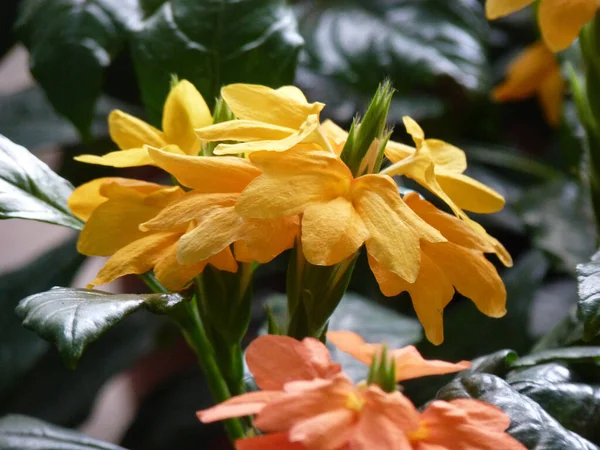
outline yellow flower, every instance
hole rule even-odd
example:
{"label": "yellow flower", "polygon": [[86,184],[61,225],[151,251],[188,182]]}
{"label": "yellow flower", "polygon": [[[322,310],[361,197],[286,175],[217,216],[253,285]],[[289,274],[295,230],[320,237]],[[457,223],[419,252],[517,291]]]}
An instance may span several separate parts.
{"label": "yellow flower", "polygon": [[525,99],[537,95],[547,120],[552,125],[556,126],[560,123],[561,112],[565,88],[565,81],[561,73],[556,57],[544,43],[540,41],[526,48],[511,64],[508,69],[506,81],[494,89],[492,96],[496,101],[505,102]]}
{"label": "yellow flower", "polygon": [[90,256],[111,256],[93,281],[89,284],[89,288],[108,283],[127,274],[142,274],[153,270],[158,280],[168,289],[175,291],[183,289],[209,263],[221,270],[237,272],[237,264],[229,248],[225,248],[217,254],[203,261],[188,265],[179,264],[176,257],[178,241],[190,226],[190,222],[159,232],[144,232],[139,229],[140,224],[153,218],[164,208],[184,195],[183,189],[176,187],[167,187],[142,181],[117,178],[100,178],[83,185],[75,190],[69,200],[69,206],[75,215],[86,222],[78,240],[78,249],[80,253]]}
{"label": "yellow flower", "polygon": [[192,155],[198,155],[202,145],[194,130],[212,124],[212,116],[202,96],[190,82],[182,80],[170,91],[164,106],[162,126],[163,131],[158,130],[140,119],[118,110],[111,112],[109,119],[109,131],[112,139],[121,150],[112,152],[102,156],[90,155],[81,155],[75,158],[77,161],[94,164],[117,167],[130,167],[154,164],[148,154],[147,147],[163,148],[176,153]]}
{"label": "yellow flower", "polygon": [[222,88],[221,95],[238,120],[229,121],[196,130],[199,138],[205,141],[235,141],[240,142],[235,144],[219,144],[213,153],[217,155],[230,155],[263,151],[285,151],[299,144],[324,143],[319,130],[319,114],[325,105],[317,102],[309,103],[302,92],[294,86],[285,86],[278,89],[272,89],[265,86],[245,84],[232,84]]}
{"label": "yellow flower", "polygon": [[249,158],[263,173],[249,184],[237,202],[236,209],[242,216],[257,219],[271,219],[302,214],[302,249],[307,260],[312,264],[325,266],[337,264],[356,252],[365,243],[369,254],[384,267],[410,283],[418,277],[420,258],[419,241],[440,242],[445,240],[439,232],[424,222],[402,201],[396,185],[392,179],[386,176],[372,174],[354,178],[348,167],[333,153],[321,150],[291,149],[284,153],[262,152],[253,153]]}
{"label": "yellow flower", "polygon": [[192,189],[164,209],[154,218],[142,224],[141,228],[145,230],[158,231],[167,230],[187,224],[194,220],[194,225],[181,237],[177,259],[184,264],[192,264],[212,257],[233,244],[237,261],[266,263],[287,249],[293,247],[298,231],[298,216],[264,220],[242,218],[235,210],[235,205],[243,189],[260,174],[260,170],[252,165],[247,159],[227,156],[219,157],[193,157],[171,153],[150,148],[150,154],[156,164],[171,174],[183,185]]}
{"label": "yellow flower", "polygon": [[449,241],[440,243],[421,242],[421,269],[415,282],[411,284],[387,269],[369,255],[369,263],[383,294],[387,296],[394,296],[404,291],[410,294],[415,311],[425,330],[427,338],[435,345],[443,343],[443,310],[453,298],[455,290],[473,301],[479,310],[485,315],[498,318],[506,314],[506,291],[504,285],[495,268],[485,257],[484,253],[492,253],[496,251],[493,245],[460,220],[439,210],[416,194],[412,193],[404,197],[405,202],[420,218],[439,231]]}
{"label": "yellow flower", "polygon": [[[568,48],[577,37],[584,25],[593,19],[598,8],[598,0],[540,0],[538,15],[539,23],[544,40],[550,49],[555,52]],[[493,20],[510,14],[533,4],[536,0],[486,0],[486,14],[489,19]]]}
{"label": "yellow flower", "polygon": [[487,239],[496,249],[496,253],[503,263],[508,266],[512,265],[512,260],[509,254],[499,242],[487,234],[483,227],[473,221],[464,213],[463,209],[478,213],[492,213],[501,210],[505,203],[504,198],[499,194],[490,188],[464,174],[467,166],[466,157],[463,151],[443,141],[434,139],[426,139],[423,130],[411,117],[404,117],[404,123],[408,132],[412,136],[415,143],[415,148],[391,141],[386,146],[385,155],[394,163],[380,173],[392,176],[403,175],[411,178],[443,200],[452,210],[459,217],[473,229]]}

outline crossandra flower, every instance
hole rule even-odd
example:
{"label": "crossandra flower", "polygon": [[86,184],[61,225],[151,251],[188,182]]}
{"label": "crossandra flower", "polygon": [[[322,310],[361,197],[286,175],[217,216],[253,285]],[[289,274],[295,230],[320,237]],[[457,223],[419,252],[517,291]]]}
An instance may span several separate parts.
{"label": "crossandra flower", "polygon": [[556,57],[543,42],[539,41],[525,49],[509,66],[506,80],[492,91],[492,95],[495,100],[500,102],[517,101],[537,96],[547,120],[552,126],[557,126],[560,121],[562,105],[565,91],[565,81],[563,77]]}
{"label": "crossandra flower", "polygon": [[440,231],[447,241],[442,243],[421,242],[421,269],[415,282],[411,284],[384,267],[375,258],[369,258],[369,263],[383,294],[387,296],[394,296],[404,291],[410,294],[414,308],[429,340],[436,345],[443,343],[443,310],[453,298],[455,290],[473,301],[479,310],[487,316],[498,318],[506,314],[506,289],[493,264],[486,259],[485,253],[495,253],[495,246],[462,221],[451,215],[441,211],[412,192],[404,198],[407,205],[426,222]]}
{"label": "crossandra flower", "polygon": [[271,152],[258,152],[250,155],[251,162],[263,172],[244,189],[234,209],[242,216],[254,219],[272,219],[302,214],[301,233],[302,249],[307,260],[312,264],[327,266],[339,263],[355,253],[364,243],[369,254],[386,268],[409,282],[414,282],[419,271],[420,254],[419,241],[440,242],[445,240],[439,232],[424,222],[402,201],[395,183],[391,178],[383,175],[371,174],[355,178],[341,159],[331,152],[322,150],[293,149],[283,153]]}
{"label": "crossandra flower", "polygon": [[506,266],[512,266],[512,258],[503,246],[494,238],[488,235],[482,227],[467,216],[463,209],[478,213],[490,213],[499,211],[504,207],[505,201],[503,197],[492,189],[464,174],[467,166],[465,154],[462,150],[443,141],[435,139],[425,139],[425,135],[421,127],[410,117],[404,117],[404,123],[408,132],[412,137],[415,143],[415,148],[395,142],[389,142],[384,153],[393,164],[381,172],[390,176],[403,175],[411,178],[443,200],[452,210],[459,217],[493,246],[496,254]]}
{"label": "crossandra flower", "polygon": [[90,256],[111,256],[93,281],[89,284],[89,288],[108,283],[127,274],[143,274],[152,270],[159,281],[169,290],[177,291],[182,289],[209,264],[225,271],[237,272],[237,264],[229,248],[225,248],[210,258],[188,265],[180,265],[176,259],[178,240],[193,223],[189,222],[173,228],[156,232],[144,232],[139,229],[140,224],[153,218],[164,208],[184,195],[184,191],[178,187],[167,187],[143,181],[119,178],[100,178],[78,187],[69,198],[69,207],[75,215],[86,222],[78,241],[78,249],[80,253]]}
{"label": "crossandra flower", "polygon": [[[543,38],[550,49],[555,52],[568,48],[580,33],[582,27],[593,19],[598,9],[598,0],[541,0],[539,4],[538,19]],[[486,16],[491,20],[506,16],[533,4],[536,0],[486,0]]]}
{"label": "crossandra flower", "polygon": [[309,103],[302,92],[294,86],[285,86],[278,89],[272,89],[265,86],[245,84],[232,84],[222,88],[221,95],[237,119],[196,130],[199,138],[204,141],[238,141],[234,144],[222,143],[214,149],[214,154],[219,155],[246,154],[257,151],[284,151],[299,145],[323,144],[325,142],[319,129],[319,114],[325,105],[317,102]]}
{"label": "crossandra flower", "polygon": [[209,259],[233,244],[237,261],[266,263],[293,246],[298,232],[298,215],[289,215],[284,217],[267,219],[253,219],[241,217],[235,209],[240,194],[248,184],[261,174],[260,170],[244,158],[228,156],[216,157],[195,157],[167,152],[163,150],[149,149],[150,154],[156,164],[172,175],[183,185],[191,189],[161,211],[157,216],[141,225],[142,229],[157,232],[179,227],[194,223],[181,237],[178,253],[178,260],[183,264],[192,264]]}
{"label": "crossandra flower", "polygon": [[212,124],[212,116],[202,96],[190,82],[183,80],[172,88],[165,102],[162,123],[162,131],[137,118],[119,110],[112,111],[109,117],[109,132],[112,139],[121,150],[112,152],[102,156],[92,155],[81,155],[75,158],[77,161],[94,164],[117,167],[130,167],[154,164],[148,153],[148,147],[160,148],[177,153],[198,156],[202,145],[195,133],[195,129],[204,127]]}
{"label": "crossandra flower", "polygon": [[[420,414],[410,400],[398,391],[384,392],[378,385],[362,383],[354,385],[346,375],[336,370],[328,371],[326,379],[315,377],[316,372],[305,369],[315,366],[321,368],[331,365],[323,344],[315,340],[310,341],[309,347],[321,347],[318,351],[302,349],[305,342],[293,344],[294,351],[283,360],[280,366],[269,350],[273,349],[278,357],[291,338],[276,336],[265,336],[257,339],[260,350],[247,355],[249,367],[260,367],[263,372],[261,376],[270,376],[264,369],[269,368],[273,381],[267,382],[271,390],[247,393],[230,399],[214,407],[198,412],[199,419],[206,423],[231,418],[253,415],[255,427],[268,434],[236,441],[236,448],[243,450],[373,450],[416,450],[468,448],[474,450],[488,450],[500,448],[508,450],[521,450],[525,448],[505,432],[510,424],[509,418],[498,408],[475,400],[434,401]],[[419,357],[421,363],[401,363],[401,351],[393,351],[399,367],[428,367],[429,373],[448,373],[435,368],[433,362],[428,362]],[[361,355],[366,344],[360,339],[356,344]],[[351,340],[345,342],[351,351],[353,344]]]}

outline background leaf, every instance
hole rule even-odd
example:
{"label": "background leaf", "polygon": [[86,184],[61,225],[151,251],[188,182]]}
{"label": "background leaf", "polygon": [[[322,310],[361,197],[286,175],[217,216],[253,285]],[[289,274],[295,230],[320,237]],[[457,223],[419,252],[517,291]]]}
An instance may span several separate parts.
{"label": "background leaf", "polygon": [[578,316],[582,319],[584,327],[584,339],[591,340],[600,333],[600,255],[596,254],[592,260],[592,262],[581,264],[577,266],[579,299],[578,306]]}

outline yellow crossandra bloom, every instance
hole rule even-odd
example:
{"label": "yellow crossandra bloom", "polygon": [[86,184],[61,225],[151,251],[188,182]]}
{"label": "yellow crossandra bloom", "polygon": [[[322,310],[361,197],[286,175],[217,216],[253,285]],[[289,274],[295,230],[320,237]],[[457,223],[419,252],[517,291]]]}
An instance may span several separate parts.
{"label": "yellow crossandra bloom", "polygon": [[319,114],[325,105],[317,102],[309,103],[302,92],[294,86],[285,86],[278,89],[272,89],[265,86],[246,84],[232,84],[222,88],[221,95],[238,120],[229,121],[196,130],[198,137],[205,141],[235,141],[240,142],[235,144],[218,144],[213,153],[217,155],[231,155],[261,151],[285,151],[299,144],[325,143],[319,131]]}
{"label": "yellow crossandra bloom", "polygon": [[357,251],[364,243],[369,254],[384,267],[410,283],[416,280],[419,270],[420,258],[419,241],[442,242],[446,239],[436,230],[424,222],[402,201],[395,183],[390,177],[371,174],[354,178],[348,167],[333,153],[321,150],[291,149],[284,153],[258,152],[250,155],[251,162],[264,172],[247,186],[239,198],[235,209],[243,216],[258,219],[271,219],[293,215],[302,214],[301,229],[302,249],[307,260],[314,265],[334,265],[344,260]]}
{"label": "yellow crossandra bloom", "polygon": [[118,178],[101,178],[83,185],[75,190],[69,200],[69,206],[74,214],[86,222],[78,241],[78,249],[80,253],[90,256],[111,256],[93,281],[89,284],[89,288],[108,283],[127,274],[142,274],[153,270],[158,280],[169,290],[177,291],[182,289],[209,264],[225,271],[237,272],[237,264],[230,249],[226,248],[209,258],[191,265],[182,265],[177,262],[177,248],[179,239],[193,223],[189,222],[180,226],[158,232],[144,232],[139,229],[140,224],[151,219],[167,206],[184,196],[184,191],[178,187],[167,187],[143,181]]}
{"label": "yellow crossandra bloom", "polygon": [[263,220],[243,218],[235,210],[235,205],[243,189],[262,172],[246,159],[228,156],[218,157],[193,157],[171,153],[165,151],[150,149],[150,154],[156,164],[171,174],[184,186],[192,189],[162,210],[156,217],[142,224],[141,229],[157,232],[183,226],[194,220],[194,224],[181,238],[178,253],[178,260],[184,264],[191,264],[208,259],[218,254],[233,244],[237,261],[266,263],[293,246],[298,232],[298,216],[293,216]]}
{"label": "yellow crossandra bloom", "polygon": [[[550,49],[555,52],[568,48],[577,37],[584,25],[593,19],[598,8],[598,0],[540,0],[538,15],[539,23],[544,40]],[[491,20],[505,16],[522,9],[534,3],[536,0],[486,0],[486,16]]]}
{"label": "yellow crossandra bloom", "polygon": [[494,89],[492,95],[495,100],[500,102],[517,101],[537,96],[547,120],[552,126],[557,126],[560,122],[562,106],[565,90],[565,81],[561,73],[556,57],[541,40],[527,48],[509,65],[506,81]]}
{"label": "yellow crossandra bloom", "polygon": [[408,132],[412,136],[415,143],[416,148],[390,141],[387,146],[384,154],[394,163],[381,172],[390,176],[403,175],[411,178],[443,200],[452,210],[459,217],[494,245],[498,256],[506,266],[512,266],[512,259],[508,253],[498,241],[487,234],[483,227],[473,221],[464,213],[463,209],[478,213],[491,213],[499,211],[504,207],[505,201],[500,194],[488,187],[464,174],[467,166],[466,157],[463,151],[443,141],[434,139],[425,139],[425,134],[419,125],[409,117],[404,117],[404,123]]}
{"label": "yellow crossandra bloom", "polygon": [[209,109],[202,96],[190,82],[183,80],[171,89],[164,106],[162,126],[163,132],[137,118],[119,110],[112,111],[109,117],[109,130],[111,138],[121,150],[112,152],[102,156],[92,155],[80,155],[74,159],[81,162],[116,167],[132,167],[153,164],[153,160],[149,157],[147,147],[167,148],[172,152],[197,156],[201,148],[201,143],[194,130],[212,124],[212,117]]}
{"label": "yellow crossandra bloom", "polygon": [[394,296],[404,291],[410,294],[416,313],[424,328],[429,341],[436,345],[443,343],[443,310],[453,298],[455,290],[473,301],[479,310],[485,315],[498,318],[506,314],[506,292],[505,287],[494,266],[485,257],[484,253],[495,253],[494,247],[478,233],[474,231],[461,220],[439,210],[427,201],[423,200],[414,192],[403,197],[406,203],[420,218],[439,231],[449,241],[440,243],[421,242],[421,268],[415,282],[411,284],[387,269],[369,255],[369,263],[383,294],[387,296]]}

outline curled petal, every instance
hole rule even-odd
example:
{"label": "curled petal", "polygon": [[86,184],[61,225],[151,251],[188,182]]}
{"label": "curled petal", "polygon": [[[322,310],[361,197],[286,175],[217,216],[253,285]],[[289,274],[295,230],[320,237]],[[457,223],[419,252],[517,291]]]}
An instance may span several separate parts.
{"label": "curled petal", "polygon": [[284,394],[279,391],[259,391],[244,394],[234,397],[213,407],[197,412],[197,415],[201,422],[206,423],[210,423],[226,419],[248,416],[259,413],[265,406],[265,405],[282,397]]}
{"label": "curled petal", "polygon": [[145,122],[131,115],[119,110],[113,110],[108,117],[109,131],[112,140],[118,145],[121,150],[125,150],[139,148],[146,146],[150,146],[160,148],[168,144],[163,133]]}

